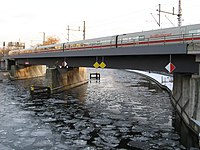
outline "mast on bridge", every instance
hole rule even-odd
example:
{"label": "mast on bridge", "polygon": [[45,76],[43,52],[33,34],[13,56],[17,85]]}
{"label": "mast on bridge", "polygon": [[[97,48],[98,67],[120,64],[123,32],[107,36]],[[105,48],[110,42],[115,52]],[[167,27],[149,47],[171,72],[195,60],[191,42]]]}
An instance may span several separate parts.
{"label": "mast on bridge", "polygon": [[178,26],[180,27],[182,24],[182,13],[181,0],[179,0],[178,11],[178,16],[177,14],[178,18]]}
{"label": "mast on bridge", "polygon": [[156,21],[155,18],[154,19],[157,23],[160,27],[161,23],[161,13],[164,13],[173,15],[177,15],[178,16],[177,20],[178,18],[178,27],[181,27],[182,23],[182,10],[181,3],[182,5],[181,0],[179,0],[178,5],[178,14],[175,14],[174,11],[174,6],[172,12],[169,12],[161,10],[161,4],[159,4],[159,9],[155,10],[159,12],[158,17],[159,15],[159,19],[160,20]]}

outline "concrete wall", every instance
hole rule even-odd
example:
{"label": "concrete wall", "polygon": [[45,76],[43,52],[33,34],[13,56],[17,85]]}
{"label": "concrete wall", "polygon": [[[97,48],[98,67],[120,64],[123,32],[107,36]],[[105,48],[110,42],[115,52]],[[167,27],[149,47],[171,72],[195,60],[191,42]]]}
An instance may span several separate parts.
{"label": "concrete wall", "polygon": [[42,65],[28,66],[18,66],[12,65],[11,68],[10,75],[11,79],[26,79],[31,78],[44,76],[46,72],[46,66]]}
{"label": "concrete wall", "polygon": [[50,87],[52,89],[52,93],[60,92],[61,91],[78,86],[82,84],[87,83],[87,75],[86,68],[81,67],[77,68],[61,68],[63,69],[55,68],[47,68],[47,67],[42,65],[28,66],[19,66],[13,65],[11,66],[10,75],[10,79],[16,80],[17,79],[25,79],[43,76],[45,76],[45,78],[46,86]]}
{"label": "concrete wall", "polygon": [[46,85],[50,87],[52,89],[52,93],[54,93],[78,86],[87,82],[87,77],[86,68],[80,67],[78,68],[65,68],[61,69],[57,68],[48,68],[46,72]]}
{"label": "concrete wall", "polygon": [[173,97],[174,97],[172,101],[177,111],[188,126],[198,135],[199,135],[200,131],[200,127],[196,122],[200,121],[200,77],[199,75],[185,74],[176,74],[178,73],[174,74],[174,80],[173,93]]}

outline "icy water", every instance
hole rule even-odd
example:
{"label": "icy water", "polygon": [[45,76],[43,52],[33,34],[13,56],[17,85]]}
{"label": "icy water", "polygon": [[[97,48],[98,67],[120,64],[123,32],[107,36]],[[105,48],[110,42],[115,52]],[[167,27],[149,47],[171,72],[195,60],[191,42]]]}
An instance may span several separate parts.
{"label": "icy water", "polygon": [[[54,95],[49,99],[42,100],[38,99],[33,101],[29,97],[29,88],[31,84],[38,85],[43,83],[43,78],[17,81],[5,81],[0,84],[0,150],[66,150],[74,150],[79,149],[84,150],[107,149],[170,149],[174,149],[178,150],[184,147],[179,143],[180,137],[175,131],[172,125],[173,119],[173,110],[168,93],[158,88],[155,84],[136,74],[122,70],[116,70],[102,69],[98,70],[101,74],[101,81],[97,82],[93,80],[87,84],[70,90],[65,92]],[[90,70],[87,72],[93,72],[97,70]]]}

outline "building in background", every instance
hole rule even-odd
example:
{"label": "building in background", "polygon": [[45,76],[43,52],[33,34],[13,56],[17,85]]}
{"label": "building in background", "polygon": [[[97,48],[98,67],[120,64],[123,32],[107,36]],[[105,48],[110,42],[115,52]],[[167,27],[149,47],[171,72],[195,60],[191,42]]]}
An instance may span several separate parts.
{"label": "building in background", "polygon": [[21,49],[25,49],[25,43],[21,42],[9,42],[8,41],[7,46],[5,42],[3,42],[3,46],[4,47],[0,48],[0,70],[4,70],[6,69],[5,66],[6,66],[5,63],[6,63],[4,59],[5,56],[7,56],[9,51],[12,50]]}

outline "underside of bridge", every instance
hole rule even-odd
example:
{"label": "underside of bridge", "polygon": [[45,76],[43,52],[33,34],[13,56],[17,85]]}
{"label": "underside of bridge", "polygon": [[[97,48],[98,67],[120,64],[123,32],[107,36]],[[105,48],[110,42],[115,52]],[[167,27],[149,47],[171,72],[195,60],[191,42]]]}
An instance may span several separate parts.
{"label": "underside of bridge", "polygon": [[[173,97],[173,103],[177,111],[183,119],[186,124],[198,135],[200,135],[200,76],[200,44],[196,46],[193,44],[188,45],[186,44],[177,44],[179,45],[159,46],[151,46],[130,48],[106,49],[93,50],[75,51],[71,51],[59,53],[55,53],[52,57],[52,54],[40,54],[28,55],[16,56],[14,59],[16,65],[21,65],[26,68],[33,65],[44,65],[48,67],[46,73],[47,85],[55,89],[67,85],[73,85],[85,83],[86,79],[86,74],[85,70],[78,67],[93,67],[94,63],[98,61],[99,65],[102,61],[106,64],[106,68],[129,69],[141,70],[148,71],[153,71],[168,72],[165,68],[169,63],[173,63],[176,68],[173,72],[174,78]],[[61,66],[65,61],[70,69],[59,69],[55,66]],[[18,73],[14,71],[14,74],[22,75],[22,73]]]}
{"label": "underside of bridge", "polygon": [[14,59],[16,63],[22,65],[26,64],[33,65],[39,65],[54,66],[61,65],[65,60],[69,67],[92,67],[95,62],[99,63],[104,62],[107,68],[130,69],[144,70],[153,71],[159,71],[166,72],[165,66],[170,62],[174,64],[177,68],[173,72],[186,73],[198,73],[199,68],[197,63],[195,61],[196,54],[188,54],[188,46],[192,51],[194,48],[194,46],[191,46],[185,43],[177,43],[179,44],[158,45],[140,46],[112,48],[108,49],[107,48],[95,49],[73,50],[59,52],[49,53],[40,53],[26,54],[11,56],[10,59]]}
{"label": "underside of bridge", "polygon": [[62,65],[63,62],[66,61],[69,67],[93,67],[94,63],[97,62],[100,64],[102,62],[106,63],[106,68],[125,69],[144,70],[149,71],[153,71],[168,72],[165,68],[166,66],[169,62],[173,63],[176,67],[177,68],[173,71],[175,72],[184,73],[198,73],[199,68],[198,63],[195,62],[195,56],[193,55],[185,55],[183,54],[179,55],[147,55],[125,56],[107,56],[85,57],[74,57],[64,58],[38,59],[34,58],[24,59],[16,59],[17,64],[25,65],[27,62],[33,65],[37,65],[41,64],[49,66],[53,66]]}

